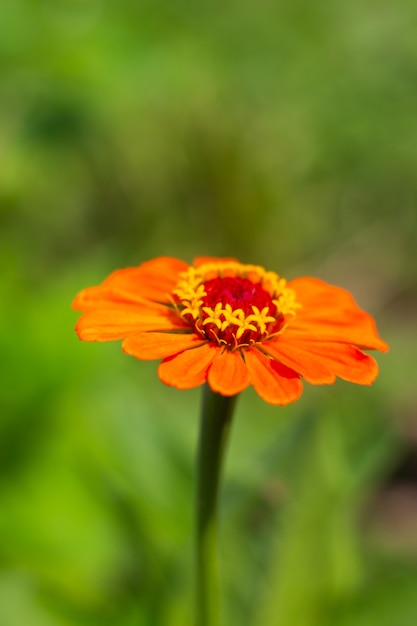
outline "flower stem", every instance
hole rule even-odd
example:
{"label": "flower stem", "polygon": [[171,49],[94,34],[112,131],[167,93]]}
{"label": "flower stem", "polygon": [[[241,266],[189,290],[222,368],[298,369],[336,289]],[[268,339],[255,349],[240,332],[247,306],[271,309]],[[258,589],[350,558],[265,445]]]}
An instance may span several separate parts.
{"label": "flower stem", "polygon": [[219,622],[218,581],[217,515],[217,500],[223,459],[235,404],[237,396],[227,397],[213,392],[208,385],[205,385],[203,393],[197,461],[196,525],[196,626],[217,626]]}

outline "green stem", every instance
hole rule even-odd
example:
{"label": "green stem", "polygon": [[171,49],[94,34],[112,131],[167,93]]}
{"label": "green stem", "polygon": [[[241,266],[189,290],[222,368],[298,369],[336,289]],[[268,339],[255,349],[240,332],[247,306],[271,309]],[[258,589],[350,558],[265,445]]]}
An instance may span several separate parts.
{"label": "green stem", "polygon": [[208,385],[205,385],[203,393],[197,461],[196,525],[196,626],[217,626],[219,618],[218,587],[217,509],[217,499],[223,459],[234,408],[237,396],[227,397],[213,392]]}

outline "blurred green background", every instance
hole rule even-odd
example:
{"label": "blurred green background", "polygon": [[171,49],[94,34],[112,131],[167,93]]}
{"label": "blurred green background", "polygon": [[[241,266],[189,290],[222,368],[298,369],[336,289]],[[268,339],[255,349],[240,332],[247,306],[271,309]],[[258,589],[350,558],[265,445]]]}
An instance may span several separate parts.
{"label": "blurred green background", "polygon": [[284,408],[268,406],[249,389],[239,401],[226,468],[222,501],[223,624],[258,626],[408,626],[417,623],[417,396],[416,392],[417,238],[417,6],[414,0],[360,0],[187,2],[183,0],[2,0],[0,10],[0,626],[182,626],[191,623],[194,462],[200,390],[181,392],[161,385],[155,366],[123,355],[118,344],[81,344],[72,329],[78,316],[69,306],[77,290],[102,281],[112,270],[166,254],[189,260],[200,254],[233,256],[275,270],[285,276],[314,275],[351,289],[360,305],[376,316],[382,337],[390,343],[391,353],[377,356],[382,373],[371,389],[339,382],[329,388],[307,387],[298,403]]}

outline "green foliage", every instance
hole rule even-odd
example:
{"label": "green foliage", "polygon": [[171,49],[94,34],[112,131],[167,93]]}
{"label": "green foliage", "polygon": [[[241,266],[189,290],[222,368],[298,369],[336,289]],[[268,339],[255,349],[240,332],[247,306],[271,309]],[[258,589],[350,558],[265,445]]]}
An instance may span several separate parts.
{"label": "green foliage", "polygon": [[398,472],[413,444],[416,402],[413,378],[417,365],[415,334],[417,151],[415,1],[381,5],[372,1],[220,2],[205,3],[91,0],[7,0],[0,5],[0,371],[0,625],[5,626],[174,626],[191,623],[194,467],[199,391],[181,392],[164,387],[157,379],[155,363],[140,363],[122,354],[119,345],[80,344],[72,329],[78,316],[69,307],[80,288],[100,282],[111,270],[168,253],[188,260],[199,254],[226,255],[266,266],[288,276],[313,274],[351,289],[360,304],[375,314],[391,353],[378,357],[382,373],[372,389],[339,383],[329,388],[306,388],[300,402],[282,409],[267,406],[249,390],[239,399],[222,494],[223,623],[262,626],[399,626],[417,623],[417,551],[412,500],[404,500],[397,518],[391,519],[387,491],[415,494],[415,473]]}

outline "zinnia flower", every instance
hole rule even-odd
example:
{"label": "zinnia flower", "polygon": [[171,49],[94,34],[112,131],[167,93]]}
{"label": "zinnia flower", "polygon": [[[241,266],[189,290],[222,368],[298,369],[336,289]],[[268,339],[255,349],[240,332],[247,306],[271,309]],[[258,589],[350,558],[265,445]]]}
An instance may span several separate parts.
{"label": "zinnia flower", "polygon": [[73,307],[83,313],[75,328],[83,341],[106,341],[122,339],[123,351],[140,359],[162,359],[158,371],[161,382],[179,389],[193,388],[207,382],[213,391],[228,396],[238,394],[251,384],[263,399],[271,404],[284,405],[297,399],[302,391],[302,378],[313,385],[334,383],[337,377],[357,384],[370,385],[378,374],[377,362],[362,349],[388,350],[387,344],[379,338],[373,318],[358,307],[353,298],[348,292],[316,278],[304,277],[289,281],[259,266],[243,264],[234,259],[200,257],[191,265],[172,257],[160,257],[138,266],[115,271],[101,285],[84,289],[75,299]]}

